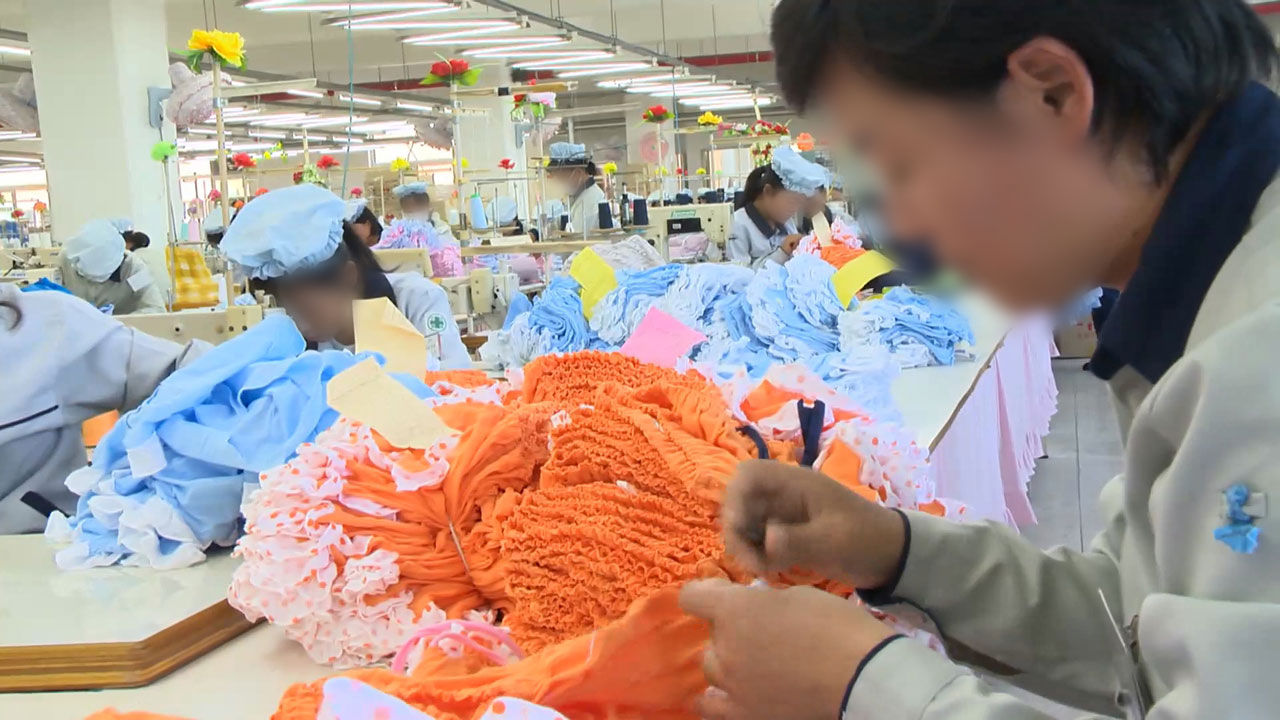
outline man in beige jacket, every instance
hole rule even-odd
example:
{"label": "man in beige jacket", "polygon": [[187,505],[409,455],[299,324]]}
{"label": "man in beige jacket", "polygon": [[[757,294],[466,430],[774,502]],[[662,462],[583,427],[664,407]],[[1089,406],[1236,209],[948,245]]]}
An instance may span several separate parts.
{"label": "man in beige jacket", "polygon": [[773,32],[782,89],[794,107],[824,110],[883,174],[889,209],[904,234],[930,238],[938,255],[1015,308],[1060,304],[1080,289],[1100,284],[1124,290],[1090,366],[1114,391],[1126,440],[1124,471],[1102,493],[1107,526],[1088,552],[1037,550],[1003,526],[958,524],[866,503],[819,474],[761,462],[744,466],[725,499],[724,523],[730,551],[762,573],[801,565],[853,583],[867,603],[916,617],[943,635],[950,658],[898,635],[852,604],[810,589],[767,590],[706,581],[685,588],[684,606],[714,626],[705,666],[711,687],[699,706],[704,718],[1035,720],[1045,716],[1011,696],[997,692],[963,666],[980,666],[1026,688],[1106,716],[1163,720],[1280,718],[1280,371],[1280,184],[1280,99],[1262,83],[1277,69],[1275,40],[1244,0],[780,0]]}

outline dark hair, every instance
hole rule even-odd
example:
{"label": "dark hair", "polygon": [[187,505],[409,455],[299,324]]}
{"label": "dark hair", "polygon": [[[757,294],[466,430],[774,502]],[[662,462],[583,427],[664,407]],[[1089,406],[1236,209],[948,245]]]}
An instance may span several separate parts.
{"label": "dark hair", "polygon": [[598,169],[593,160],[586,160],[585,163],[579,159],[574,159],[552,160],[548,164],[548,170],[571,169],[577,167],[582,167],[589,176],[594,177],[598,176]]}
{"label": "dark hair", "polygon": [[150,246],[151,241],[148,235],[138,231],[131,230],[121,233],[127,245],[132,245],[132,249],[137,249],[146,248]]}
{"label": "dark hair", "polygon": [[364,223],[369,225],[371,229],[371,234],[376,237],[380,237],[383,231],[383,226],[374,213],[366,206],[362,210],[352,223]]}
{"label": "dark hair", "polygon": [[778,190],[785,189],[781,179],[770,165],[764,165],[754,169],[747,177],[743,190],[744,205],[754,203],[764,192],[767,187],[773,187]]}
{"label": "dark hair", "polygon": [[350,223],[344,222],[342,239],[332,256],[318,265],[277,278],[250,280],[250,287],[252,291],[261,290],[273,295],[280,285],[331,285],[337,282],[348,261],[354,262],[362,275],[369,272],[386,272],[379,263],[371,248],[365,245],[354,232]]}
{"label": "dark hair", "polygon": [[1143,137],[1147,160],[1159,182],[1167,175],[1170,156],[1205,112],[1242,90],[1249,82],[1272,77],[1278,66],[1275,40],[1252,8],[1240,0],[879,0],[782,0],[774,11],[771,36],[776,55],[779,84],[789,103],[801,111],[811,104],[825,65],[837,57],[909,89],[960,99],[991,98],[1007,74],[1007,56],[1036,37],[1049,36],[1069,45],[1087,64],[1095,91],[1093,130],[1111,148],[1130,137]]}

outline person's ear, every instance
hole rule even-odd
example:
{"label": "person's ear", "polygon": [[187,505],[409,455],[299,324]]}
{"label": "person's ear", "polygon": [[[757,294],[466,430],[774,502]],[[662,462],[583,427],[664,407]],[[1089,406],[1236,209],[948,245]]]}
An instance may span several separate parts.
{"label": "person's ear", "polygon": [[1077,137],[1084,137],[1091,130],[1095,103],[1093,82],[1086,63],[1077,52],[1061,41],[1048,37],[1036,37],[1010,54],[1007,62],[1008,80],[1003,91],[1014,94],[1024,108],[1029,108],[1031,112],[1060,125],[1065,132]]}

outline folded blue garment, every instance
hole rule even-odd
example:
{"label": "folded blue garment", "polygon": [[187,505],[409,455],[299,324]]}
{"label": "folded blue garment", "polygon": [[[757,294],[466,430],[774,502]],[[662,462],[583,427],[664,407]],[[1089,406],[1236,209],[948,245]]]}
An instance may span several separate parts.
{"label": "folded blue garment", "polygon": [[623,269],[615,272],[617,286],[604,297],[594,308],[589,327],[605,341],[620,346],[634,331],[648,311],[686,269],[673,263],[654,268],[636,271]]}
{"label": "folded blue garment", "polygon": [[553,278],[541,295],[533,301],[532,307],[525,313],[513,315],[510,311],[502,329],[493,333],[480,352],[482,359],[507,367],[518,367],[542,355],[593,349],[607,350],[615,348],[592,331],[583,315],[579,284],[568,275]]}
{"label": "folded blue garment", "polygon": [[[140,407],[124,415],[98,445],[91,466],[72,474],[66,484],[81,495],[74,518],[70,518],[71,546],[59,552],[59,566],[69,568],[121,563],[166,568],[198,563],[209,545],[231,545],[240,534],[240,504],[245,485],[256,483],[259,473],[288,461],[301,443],[308,442],[337,419],[337,413],[327,406],[325,386],[329,379],[368,356],[341,351],[309,351],[291,319],[278,313],[171,374]],[[420,382],[410,388],[419,396],[432,391]]]}
{"label": "folded blue garment", "polygon": [[59,284],[55,283],[47,278],[42,277],[33,283],[21,288],[22,292],[54,291],[72,295],[71,291]]}
{"label": "folded blue garment", "polygon": [[842,349],[848,349],[878,340],[890,349],[902,367],[954,364],[956,347],[963,342],[974,343],[974,337],[968,320],[952,305],[935,297],[915,293],[905,286],[891,289],[882,299],[865,302],[855,310],[840,317],[838,322]]}

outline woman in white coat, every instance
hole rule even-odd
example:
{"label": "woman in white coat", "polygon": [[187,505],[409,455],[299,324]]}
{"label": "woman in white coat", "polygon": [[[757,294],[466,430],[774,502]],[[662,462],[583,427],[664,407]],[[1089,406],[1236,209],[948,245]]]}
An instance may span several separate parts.
{"label": "woman in white coat", "polygon": [[244,207],[221,241],[220,249],[250,280],[251,286],[273,295],[292,318],[307,341],[317,347],[352,347],[355,342],[352,303],[355,299],[388,298],[427,340],[429,360],[441,369],[464,369],[472,365],[462,340],[446,293],[440,286],[419,273],[388,273],[380,267],[374,255],[347,222],[348,206],[334,194],[315,185],[303,184],[270,192]]}
{"label": "woman in white coat", "polygon": [[165,312],[164,297],[146,264],[139,256],[127,251],[125,237],[112,221],[96,220],[85,224],[77,233],[64,244],[60,257],[62,285],[78,297],[98,308],[111,307],[112,315]]}
{"label": "woman in white coat", "polygon": [[786,264],[801,237],[794,221],[809,198],[828,182],[828,173],[824,168],[803,158],[788,145],[774,150],[771,163],[757,168],[749,174],[744,187],[744,206],[736,210],[733,216],[727,243],[729,260],[735,264],[758,268],[769,262]]}
{"label": "woman in white coat", "polygon": [[88,464],[80,424],[96,415],[113,410],[128,412],[148,397],[164,378],[208,347],[199,341],[185,347],[135,331],[71,295],[51,291],[22,293],[11,284],[0,285],[0,357],[4,357],[4,369],[0,373],[0,535],[41,531],[48,513],[55,509],[71,515],[77,499],[63,484],[68,474]]}
{"label": "woman in white coat", "polygon": [[587,152],[585,145],[562,142],[553,144],[550,148],[550,163],[548,167],[548,175],[570,199],[568,211],[570,224],[564,229],[576,233],[590,232],[601,228],[599,211],[600,203],[607,201],[605,193],[596,181],[597,169]]}

